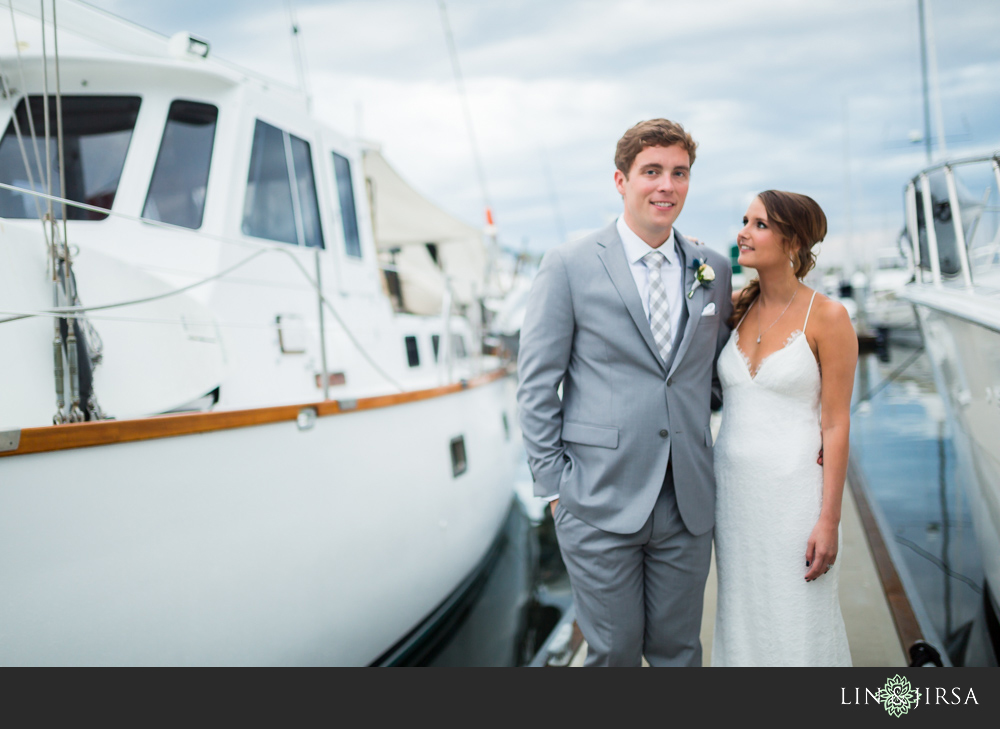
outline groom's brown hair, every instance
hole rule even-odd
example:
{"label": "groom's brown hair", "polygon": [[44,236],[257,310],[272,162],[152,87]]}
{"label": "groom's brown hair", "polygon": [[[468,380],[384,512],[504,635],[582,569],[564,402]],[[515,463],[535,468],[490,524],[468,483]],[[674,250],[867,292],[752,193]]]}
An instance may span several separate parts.
{"label": "groom's brown hair", "polygon": [[680,124],[667,119],[659,118],[640,122],[627,130],[616,146],[615,165],[627,178],[636,157],[645,147],[668,147],[680,144],[689,154],[689,164],[693,165],[695,160],[697,144],[690,135]]}

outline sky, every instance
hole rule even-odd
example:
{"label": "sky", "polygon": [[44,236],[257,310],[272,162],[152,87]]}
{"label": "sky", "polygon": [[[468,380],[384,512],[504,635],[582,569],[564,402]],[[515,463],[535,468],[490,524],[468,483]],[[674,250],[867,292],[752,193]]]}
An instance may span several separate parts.
{"label": "sky", "polygon": [[[645,118],[666,117],[682,123],[699,144],[689,195],[676,228],[726,252],[755,193],[772,187],[814,196],[827,213],[830,228],[820,265],[848,264],[893,244],[902,222],[902,189],[926,162],[924,145],[910,140],[923,129],[917,0],[447,0],[446,8],[460,62],[475,135],[500,241],[505,247],[539,253],[567,238],[604,226],[622,210],[613,182],[615,144],[627,127]],[[437,0],[298,0],[293,4],[316,115],[338,130],[381,143],[383,154],[411,184],[444,209],[474,225],[483,225],[484,202]],[[968,156],[1000,150],[1000,4],[995,0],[929,0],[947,154]],[[288,0],[94,0],[90,3],[168,36],[182,29],[210,41],[213,55],[297,85]]]}

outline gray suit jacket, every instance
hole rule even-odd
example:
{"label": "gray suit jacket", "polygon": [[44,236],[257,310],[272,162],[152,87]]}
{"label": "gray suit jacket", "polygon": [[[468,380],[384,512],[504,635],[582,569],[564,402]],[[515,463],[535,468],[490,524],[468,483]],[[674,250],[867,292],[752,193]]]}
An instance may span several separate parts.
{"label": "gray suit jacket", "polygon": [[[545,498],[558,494],[562,505],[578,518],[605,531],[626,534],[640,530],[654,507],[665,477],[668,460],[672,459],[677,504],[686,528],[695,535],[707,532],[714,525],[715,483],[709,418],[713,386],[719,395],[715,364],[730,331],[726,323],[732,311],[730,262],[722,255],[676,234],[684,273],[684,310],[668,363],[663,362],[654,340],[614,222],[599,232],[548,250],[534,282],[520,335],[518,400],[521,424],[536,496]],[[717,279],[687,297],[694,280],[693,259],[711,264]],[[715,313],[702,314],[711,303]]]}

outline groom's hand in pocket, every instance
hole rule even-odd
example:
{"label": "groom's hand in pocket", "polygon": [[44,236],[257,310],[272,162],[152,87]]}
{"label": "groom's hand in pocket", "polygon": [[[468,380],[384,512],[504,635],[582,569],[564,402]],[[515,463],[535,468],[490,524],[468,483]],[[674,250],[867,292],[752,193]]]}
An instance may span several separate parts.
{"label": "groom's hand in pocket", "polygon": [[559,499],[554,499],[553,501],[549,502],[550,510],[551,513],[554,518],[556,510],[556,509],[559,502]]}

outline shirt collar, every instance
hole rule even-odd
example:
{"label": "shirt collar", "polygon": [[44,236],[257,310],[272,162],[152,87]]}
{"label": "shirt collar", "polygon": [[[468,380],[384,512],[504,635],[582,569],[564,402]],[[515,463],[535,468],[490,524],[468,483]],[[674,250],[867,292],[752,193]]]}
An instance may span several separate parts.
{"label": "shirt collar", "polygon": [[674,265],[678,259],[675,249],[676,245],[675,231],[671,229],[670,237],[657,249],[653,249],[626,225],[623,215],[618,217],[616,227],[623,244],[627,259],[631,265],[637,263],[652,250],[658,250],[665,256],[667,265]]}

